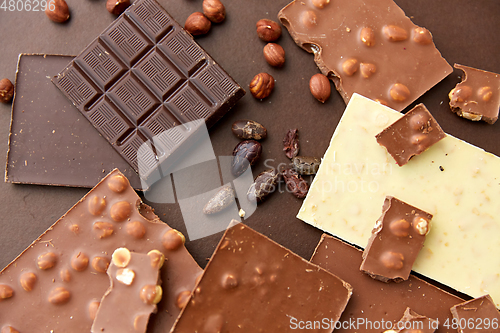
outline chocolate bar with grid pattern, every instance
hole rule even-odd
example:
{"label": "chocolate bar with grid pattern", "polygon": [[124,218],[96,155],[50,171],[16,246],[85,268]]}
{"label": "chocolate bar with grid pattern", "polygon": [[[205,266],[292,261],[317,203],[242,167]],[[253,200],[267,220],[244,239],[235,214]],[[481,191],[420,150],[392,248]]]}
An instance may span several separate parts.
{"label": "chocolate bar with grid pattern", "polygon": [[213,125],[246,93],[193,39],[155,0],[139,0],[134,3],[99,36],[57,76],[52,79],[55,84],[134,169],[145,180],[154,178],[160,164],[164,170],[178,158],[181,151],[185,151],[203,120],[209,128]]}

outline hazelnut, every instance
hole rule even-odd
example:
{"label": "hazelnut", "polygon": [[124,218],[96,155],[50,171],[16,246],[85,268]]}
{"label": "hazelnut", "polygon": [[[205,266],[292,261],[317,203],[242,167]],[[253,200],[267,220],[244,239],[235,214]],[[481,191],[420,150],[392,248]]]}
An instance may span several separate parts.
{"label": "hazelnut", "polygon": [[65,0],[48,0],[47,3],[45,10],[45,13],[50,20],[57,23],[61,23],[65,22],[70,18],[70,14],[68,6]]}
{"label": "hazelnut", "polygon": [[472,90],[470,86],[462,85],[459,87],[457,87],[451,90],[449,94],[450,101],[462,103],[469,99],[472,94]]}
{"label": "hazelnut", "polygon": [[131,285],[133,282],[135,278],[135,272],[132,270],[127,268],[124,268],[117,270],[116,277],[117,281],[118,281],[126,285]]}
{"label": "hazelnut", "polygon": [[360,38],[361,40],[364,44],[365,45],[370,47],[375,45],[375,35],[373,29],[372,29],[368,27],[364,27],[361,31],[360,34]]}
{"label": "hazelnut", "polygon": [[106,4],[106,8],[108,12],[114,15],[120,15],[129,5],[130,7],[130,0],[107,0]]}
{"label": "hazelnut", "polygon": [[62,269],[61,269],[59,274],[60,274],[61,281],[66,282],[72,281],[71,280],[71,274],[69,270],[65,268],[64,268]]}
{"label": "hazelnut", "polygon": [[235,276],[231,274],[227,274],[223,279],[222,283],[222,287],[225,289],[232,289],[238,286],[238,281]]}
{"label": "hazelnut", "polygon": [[89,315],[89,317],[93,322],[96,316],[97,312],[97,311],[100,305],[100,302],[95,300],[89,303],[88,311]]}
{"label": "hazelnut", "polygon": [[194,36],[203,35],[208,33],[211,27],[211,22],[203,13],[199,12],[195,12],[188,17],[185,23],[184,29]]}
{"label": "hazelnut", "polygon": [[20,283],[22,287],[25,291],[29,291],[33,290],[33,288],[37,280],[37,276],[34,273],[30,272],[24,272],[20,277]]}
{"label": "hazelnut", "polygon": [[410,97],[410,92],[408,88],[404,85],[400,83],[396,83],[391,87],[390,91],[390,95],[393,100],[398,102],[402,102],[406,100]]}
{"label": "hazelnut", "polygon": [[124,267],[128,266],[129,263],[131,259],[131,255],[130,251],[126,248],[118,248],[113,252],[112,257],[112,261],[115,266],[124,268]]}
{"label": "hazelnut", "polygon": [[14,92],[14,87],[12,83],[9,79],[5,78],[1,80],[0,81],[0,102],[4,103],[8,103],[11,102]]}
{"label": "hazelnut", "polygon": [[365,78],[368,78],[372,76],[376,71],[376,65],[369,63],[361,63],[360,66],[360,71],[361,75]]}
{"label": "hazelnut", "polygon": [[214,23],[219,23],[223,21],[224,21],[226,14],[225,8],[223,4],[222,4],[220,0],[204,0],[203,3],[203,12],[208,19]]}
{"label": "hazelnut", "polygon": [[358,69],[358,62],[356,59],[352,58],[350,58],[343,62],[342,67],[343,72],[347,75],[350,76],[354,75],[354,74]]}
{"label": "hazelnut", "polygon": [[263,54],[265,58],[269,65],[276,67],[281,67],[284,65],[285,61],[285,52],[283,48],[279,45],[274,43],[268,43],[263,49]]}
{"label": "hazelnut", "polygon": [[114,230],[113,224],[112,224],[108,222],[102,222],[98,221],[93,224],[93,230],[96,234],[99,239],[107,238],[113,234]]}
{"label": "hazelnut", "polygon": [[404,262],[403,264],[404,258],[404,257],[402,253],[387,251],[381,255],[380,259],[384,266],[390,269],[394,269],[398,270],[402,268],[403,268]]}
{"label": "hazelnut", "polygon": [[170,229],[163,234],[161,241],[163,246],[168,250],[174,251],[181,247],[185,242],[185,238],[183,234],[180,232],[174,229]]}
{"label": "hazelnut", "polygon": [[383,27],[383,32],[386,37],[389,41],[395,42],[402,41],[406,40],[408,38],[408,34],[406,30],[405,29],[398,26],[392,25],[388,25]]}
{"label": "hazelnut", "polygon": [[430,230],[430,225],[428,220],[422,217],[416,217],[414,221],[415,228],[419,234],[423,236],[427,235]]}
{"label": "hazelnut", "polygon": [[0,301],[4,299],[7,299],[13,296],[14,292],[12,288],[10,286],[2,284],[0,284]]}
{"label": "hazelnut", "polygon": [[306,11],[302,13],[301,17],[301,21],[304,27],[308,28],[309,29],[314,28],[317,24],[317,18],[316,14],[312,11]]}
{"label": "hazelnut", "polygon": [[60,305],[64,304],[68,302],[71,296],[70,292],[65,288],[63,287],[56,287],[49,293],[48,300],[51,303],[56,305]]}
{"label": "hazelnut", "polygon": [[329,80],[325,75],[319,73],[312,76],[309,83],[310,90],[312,95],[319,101],[323,104],[330,97],[331,93],[331,86]]}
{"label": "hazelnut", "polygon": [[481,87],[478,91],[478,95],[482,98],[483,101],[488,102],[491,98],[493,96],[493,92],[491,88],[492,87],[486,86],[485,87]]}
{"label": "hazelnut", "polygon": [[253,96],[258,99],[264,99],[270,95],[274,88],[274,78],[270,74],[266,73],[258,73],[252,80],[249,85],[250,91]]}
{"label": "hazelnut", "polygon": [[316,7],[320,9],[322,9],[331,2],[329,1],[331,0],[311,0],[312,4]]}
{"label": "hazelnut", "polygon": [[70,231],[74,233],[75,235],[79,234],[80,230],[80,228],[78,224],[73,224],[69,226]]}
{"label": "hazelnut", "polygon": [[432,36],[430,32],[430,31],[425,28],[419,27],[418,27],[414,29],[413,41],[419,44],[423,45],[427,45],[432,43]]}
{"label": "hazelnut", "polygon": [[271,42],[277,40],[281,35],[281,26],[277,23],[274,21],[267,19],[261,19],[256,23],[256,27],[257,33],[260,39],[267,42]]}
{"label": "hazelnut", "polygon": [[160,269],[163,265],[165,261],[165,256],[158,250],[152,250],[147,253],[147,254],[150,258],[151,264],[152,267]]}
{"label": "hazelnut", "polygon": [[124,191],[127,187],[129,183],[127,179],[123,176],[119,174],[114,176],[109,179],[108,184],[109,189],[113,191],[113,192],[120,193]]}
{"label": "hazelnut", "polygon": [[1,329],[0,333],[18,333],[20,332],[11,326],[5,326]]}
{"label": "hazelnut", "polygon": [[140,293],[140,297],[142,301],[146,304],[158,304],[162,297],[162,288],[158,285],[146,285],[141,289]]}
{"label": "hazelnut", "polygon": [[71,267],[75,270],[80,272],[85,270],[88,266],[89,261],[89,257],[83,253],[81,252],[76,253],[71,260]]}
{"label": "hazelnut", "polygon": [[133,221],[126,224],[126,233],[137,239],[142,239],[146,233],[146,229],[144,225],[139,221]]}
{"label": "hazelnut", "polygon": [[45,270],[49,269],[55,266],[55,265],[57,261],[57,256],[56,254],[52,252],[48,252],[39,256],[37,259],[37,265],[40,269]]}
{"label": "hazelnut", "polygon": [[180,292],[177,297],[176,304],[176,305],[179,309],[183,309],[187,304],[189,301],[191,294],[191,292],[187,290]]}
{"label": "hazelnut", "polygon": [[98,197],[96,194],[89,199],[88,208],[89,211],[92,215],[97,216],[101,215],[101,214],[106,206],[106,201],[104,198]]}
{"label": "hazelnut", "polygon": [[119,222],[123,221],[129,217],[131,213],[131,206],[129,202],[125,201],[121,201],[112,205],[111,209],[110,210],[110,216],[114,221]]}
{"label": "hazelnut", "polygon": [[103,257],[98,256],[94,257],[91,264],[94,270],[100,273],[106,273],[110,263],[110,261],[107,257]]}
{"label": "hazelnut", "polygon": [[389,226],[389,228],[394,235],[398,237],[407,237],[409,234],[410,223],[404,219],[400,219],[398,220],[392,221]]}

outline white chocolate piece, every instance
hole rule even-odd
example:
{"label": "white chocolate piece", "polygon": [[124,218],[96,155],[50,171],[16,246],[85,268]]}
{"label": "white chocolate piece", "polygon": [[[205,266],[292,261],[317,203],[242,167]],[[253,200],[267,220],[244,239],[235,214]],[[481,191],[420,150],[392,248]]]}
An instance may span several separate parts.
{"label": "white chocolate piece", "polygon": [[490,294],[496,305],[500,307],[500,220],[500,158],[481,149],[449,135],[418,156],[413,157],[409,163],[402,167],[397,166],[384,147],[377,143],[374,136],[403,115],[355,93],[350,101],[332,139],[316,176],[297,216],[301,220],[357,245],[365,247],[374,225],[381,213],[386,195],[394,196],[434,215],[431,232],[427,236],[423,247],[412,269],[420,273],[474,297]]}

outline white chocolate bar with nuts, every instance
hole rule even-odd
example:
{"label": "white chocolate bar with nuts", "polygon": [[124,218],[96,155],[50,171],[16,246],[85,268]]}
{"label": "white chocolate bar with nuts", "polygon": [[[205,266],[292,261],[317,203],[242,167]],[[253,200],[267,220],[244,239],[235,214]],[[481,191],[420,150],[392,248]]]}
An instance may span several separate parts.
{"label": "white chocolate bar with nuts", "polygon": [[500,307],[500,231],[500,158],[468,143],[449,135],[418,156],[413,157],[407,165],[399,168],[385,149],[376,142],[375,135],[404,115],[355,93],[350,101],[325,153],[319,170],[297,216],[301,220],[359,246],[366,247],[374,223],[380,215],[380,208],[386,196],[395,196],[404,201],[409,202],[433,215],[433,230],[427,236],[423,247],[413,266],[413,270],[474,297],[489,293],[498,307]]}

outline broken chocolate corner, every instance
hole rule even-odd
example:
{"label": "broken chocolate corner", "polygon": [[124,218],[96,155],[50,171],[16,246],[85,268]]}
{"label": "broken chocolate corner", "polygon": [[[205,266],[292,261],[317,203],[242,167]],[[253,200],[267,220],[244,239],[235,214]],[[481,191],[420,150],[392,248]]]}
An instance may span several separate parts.
{"label": "broken chocolate corner", "polygon": [[435,119],[423,104],[418,104],[401,118],[376,135],[377,142],[386,148],[388,152],[395,160],[399,166],[405,165],[413,156],[421,154],[430,147],[445,137],[446,135]]}
{"label": "broken chocolate corner", "polygon": [[388,332],[403,333],[434,333],[437,328],[438,330],[439,321],[436,319],[432,319],[425,316],[417,313],[408,307],[407,307],[402,318],[395,325],[395,330]]}
{"label": "broken chocolate corner", "polygon": [[363,260],[360,269],[375,279],[385,282],[393,281],[398,282],[408,279],[414,262],[425,240],[425,237],[430,230],[430,222],[432,215],[391,196],[387,196],[383,206],[383,213],[376,223],[371,236],[363,253]]}
{"label": "broken chocolate corner", "polygon": [[471,333],[480,331],[493,332],[498,332],[500,325],[500,313],[496,307],[490,295],[483,295],[483,296],[453,306],[450,310],[453,316],[455,322],[458,326],[457,331],[463,333]]}
{"label": "broken chocolate corner", "polygon": [[490,124],[494,124],[498,118],[500,106],[500,74],[495,73],[482,70],[458,64],[454,64],[455,68],[462,70],[464,74],[461,82],[457,84],[455,88],[450,91],[449,96],[450,100],[449,104],[452,111],[462,117],[474,121],[478,121],[482,120]]}

